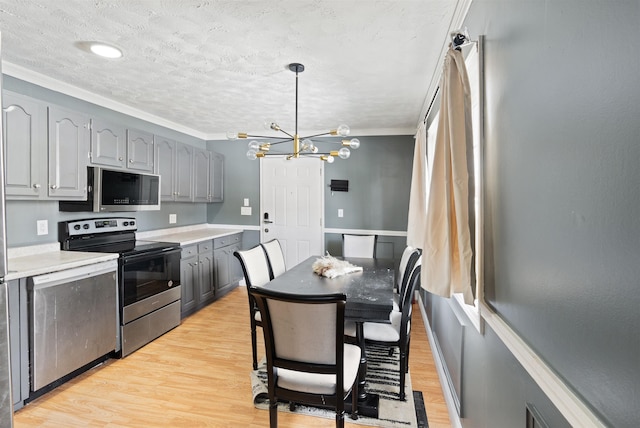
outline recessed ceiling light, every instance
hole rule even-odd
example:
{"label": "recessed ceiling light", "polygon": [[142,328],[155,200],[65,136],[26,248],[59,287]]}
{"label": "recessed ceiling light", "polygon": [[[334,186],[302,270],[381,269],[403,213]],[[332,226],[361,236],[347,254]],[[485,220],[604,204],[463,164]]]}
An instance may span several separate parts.
{"label": "recessed ceiling light", "polygon": [[115,46],[104,43],[99,42],[91,43],[90,50],[95,54],[103,57],[110,58],[119,58],[123,55],[121,50]]}
{"label": "recessed ceiling light", "polygon": [[76,42],[75,45],[82,50],[89,52],[102,57],[113,59],[119,58],[123,56],[122,50],[115,46],[107,43],[101,42],[92,41],[88,42]]}

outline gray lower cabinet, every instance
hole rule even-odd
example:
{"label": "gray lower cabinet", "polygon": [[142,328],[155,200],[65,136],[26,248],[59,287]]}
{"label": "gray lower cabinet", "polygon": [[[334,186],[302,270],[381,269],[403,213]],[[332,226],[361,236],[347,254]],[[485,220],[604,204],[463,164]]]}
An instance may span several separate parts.
{"label": "gray lower cabinet", "polygon": [[27,296],[26,279],[9,281],[8,286],[9,332],[10,344],[10,361],[12,388],[13,406],[15,411],[22,408],[25,400],[29,398],[29,346],[27,300]]}
{"label": "gray lower cabinet", "polygon": [[215,265],[214,269],[216,278],[215,282],[216,294],[218,298],[237,286],[243,275],[239,261],[235,257],[233,253],[241,248],[242,232],[228,236],[214,239],[214,255]]}
{"label": "gray lower cabinet", "polygon": [[181,287],[182,291],[181,302],[181,314],[183,318],[213,301],[215,297],[214,276],[214,269],[213,246],[211,240],[183,247],[181,261]]}
{"label": "gray lower cabinet", "polygon": [[8,91],[3,91],[3,135],[5,143],[6,173],[6,199],[65,200],[86,199],[87,167],[90,142],[89,117],[85,114],[42,102],[33,98]]}

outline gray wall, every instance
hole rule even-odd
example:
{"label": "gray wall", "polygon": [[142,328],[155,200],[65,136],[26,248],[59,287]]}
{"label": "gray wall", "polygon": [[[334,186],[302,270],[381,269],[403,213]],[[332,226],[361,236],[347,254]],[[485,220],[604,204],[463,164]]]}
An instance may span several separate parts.
{"label": "gray wall", "polygon": [[[70,213],[58,212],[58,201],[10,201],[6,203],[7,221],[7,247],[17,247],[57,242],[57,222],[92,217],[105,217],[109,215],[91,213]],[[9,76],[3,75],[3,89],[23,94],[68,108],[84,112],[93,117],[99,117],[134,128],[175,139],[184,143],[203,148],[206,147],[206,141],[145,121],[54,91]],[[110,215],[121,215],[137,218],[140,231],[204,223],[207,218],[207,204],[197,203],[162,203],[162,211],[126,213],[115,213]],[[49,220],[49,234],[37,236],[36,220]],[[177,224],[169,224],[169,214],[177,214]]]}
{"label": "gray wall", "polygon": [[[325,164],[325,228],[352,229],[406,231],[409,193],[414,144],[413,136],[387,136],[383,137],[359,136],[361,148],[352,151],[351,157],[347,160],[338,159],[332,164]],[[207,148],[225,154],[225,199],[222,204],[209,204],[207,218],[209,223],[259,226],[259,182],[260,172],[259,161],[251,161],[246,158],[247,140],[225,141],[207,141]],[[405,237],[380,237],[379,249],[386,255],[399,258],[406,241]],[[332,254],[341,255],[340,234],[326,234],[325,246]],[[332,179],[349,180],[349,192],[331,192],[328,186]],[[253,208],[251,216],[239,216],[244,197],[249,199]],[[321,152],[339,147],[321,142],[330,140],[318,139]],[[344,218],[338,218],[337,212],[340,207],[344,210]],[[259,231],[254,233],[257,244],[259,238]]]}
{"label": "gray wall", "polygon": [[[639,116],[640,94],[637,26],[640,21],[639,1],[550,1],[474,0],[465,23],[472,37],[486,34],[486,193],[487,197],[485,262],[487,297],[492,306],[610,427],[637,427],[639,422],[637,407],[640,402],[640,327],[638,281],[640,274],[640,169]],[[529,400],[539,407],[551,426],[565,425],[489,328],[483,337],[467,327],[464,334],[462,372],[464,427],[524,427],[524,404]]]}

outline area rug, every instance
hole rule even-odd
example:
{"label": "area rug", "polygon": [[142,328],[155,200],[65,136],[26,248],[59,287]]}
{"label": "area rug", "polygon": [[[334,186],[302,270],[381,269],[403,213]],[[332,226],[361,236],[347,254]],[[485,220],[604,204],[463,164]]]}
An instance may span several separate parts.
{"label": "area rug", "polygon": [[[368,362],[365,388],[367,392],[379,394],[380,398],[379,407],[379,418],[361,416],[356,420],[352,420],[348,414],[345,417],[345,421],[350,423],[391,428],[402,427],[418,427],[414,398],[409,373],[406,377],[405,394],[405,401],[399,401],[399,353],[397,347],[394,351],[393,355],[389,357],[389,346],[367,345],[367,354]],[[268,410],[266,362],[264,358],[257,370],[251,372],[251,376],[254,404],[256,408]],[[310,406],[297,405],[293,413],[303,414],[331,419],[335,419],[335,412]],[[278,403],[278,412],[290,412],[288,403]]]}

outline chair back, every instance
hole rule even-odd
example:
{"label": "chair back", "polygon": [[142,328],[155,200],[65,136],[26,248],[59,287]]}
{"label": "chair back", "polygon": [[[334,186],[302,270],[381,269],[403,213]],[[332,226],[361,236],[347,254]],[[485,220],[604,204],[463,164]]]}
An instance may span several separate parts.
{"label": "chair back", "polygon": [[420,281],[422,258],[420,254],[411,270],[410,276],[401,296],[401,310],[402,314],[401,327],[401,333],[410,331],[410,323],[412,312],[412,302],[414,294]]}
{"label": "chair back", "polygon": [[258,245],[248,250],[240,250],[234,252],[234,256],[240,261],[245,279],[247,287],[255,286],[256,287],[262,286],[271,280],[269,272],[269,268],[266,254],[260,245]]}
{"label": "chair back", "polygon": [[399,292],[403,283],[404,275],[405,271],[407,267],[407,264],[411,255],[416,249],[410,246],[406,246],[402,254],[398,269],[398,274],[396,280],[396,287]]}
{"label": "chair back", "polygon": [[286,271],[286,267],[284,254],[280,243],[277,239],[273,239],[273,240],[260,244],[264,251],[267,256],[269,267],[269,271],[271,279],[273,279],[279,276]]}
{"label": "chair back", "polygon": [[343,244],[342,253],[343,257],[375,258],[375,252],[377,237],[377,235],[359,235],[343,234]]}
{"label": "chair back", "polygon": [[267,364],[268,377],[274,376],[274,368],[282,368],[299,371],[337,375],[337,397],[344,396],[343,385],[344,331],[344,311],[347,297],[341,293],[321,295],[295,295],[277,292],[259,287],[250,287],[249,292],[255,300],[263,317],[263,326]]}
{"label": "chair back", "polygon": [[[422,250],[414,248],[409,252],[404,269],[402,269],[402,259],[401,262],[400,269],[398,275],[399,285],[398,292],[401,299],[405,290],[411,281],[411,276],[416,266],[418,261],[422,262],[421,261]],[[404,252],[403,255],[404,258]]]}

